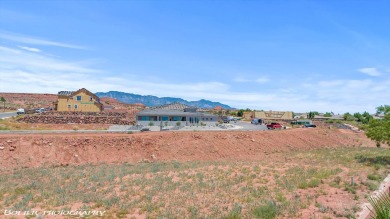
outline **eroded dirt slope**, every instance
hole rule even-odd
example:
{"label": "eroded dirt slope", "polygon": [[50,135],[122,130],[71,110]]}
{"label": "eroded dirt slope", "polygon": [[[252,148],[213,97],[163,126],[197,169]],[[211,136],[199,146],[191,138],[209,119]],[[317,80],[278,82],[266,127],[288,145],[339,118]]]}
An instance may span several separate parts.
{"label": "eroded dirt slope", "polygon": [[237,131],[225,132],[162,132],[130,134],[24,134],[0,135],[0,170],[9,170],[15,168],[35,167],[56,165],[83,164],[90,163],[94,164],[101,163],[146,162],[179,160],[177,161],[200,160],[255,160],[280,158],[289,159],[285,152],[299,150],[307,150],[321,148],[373,146],[372,142],[361,133],[355,133],[351,131],[345,131],[325,129],[292,129],[294,130],[271,131],[250,131],[244,132]]}

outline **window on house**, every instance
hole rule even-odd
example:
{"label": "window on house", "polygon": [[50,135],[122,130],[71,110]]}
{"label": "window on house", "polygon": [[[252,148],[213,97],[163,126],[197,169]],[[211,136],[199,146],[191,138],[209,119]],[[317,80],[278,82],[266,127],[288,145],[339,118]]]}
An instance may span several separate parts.
{"label": "window on house", "polygon": [[173,119],[173,121],[184,121],[182,119],[184,118],[179,116],[174,116]]}
{"label": "window on house", "polygon": [[90,102],[94,101],[93,100],[92,96],[90,96]]}
{"label": "window on house", "polygon": [[76,103],[74,106],[74,109],[78,109],[78,105]]}
{"label": "window on house", "polygon": [[76,96],[76,100],[79,101],[83,100],[82,99],[82,97],[80,96]]}
{"label": "window on house", "polygon": [[69,110],[71,108],[71,104],[69,104],[67,106]]}

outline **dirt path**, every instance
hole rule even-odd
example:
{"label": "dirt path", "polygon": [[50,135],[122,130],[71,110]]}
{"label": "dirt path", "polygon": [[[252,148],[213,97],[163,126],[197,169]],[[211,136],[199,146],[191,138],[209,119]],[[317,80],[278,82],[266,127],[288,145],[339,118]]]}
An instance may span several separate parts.
{"label": "dirt path", "polygon": [[187,132],[158,132],[127,134],[103,133],[72,133],[50,134],[8,134],[0,135],[0,170],[57,165],[110,163],[168,161],[177,160],[182,161],[205,160],[259,160],[280,158],[284,159],[286,154],[282,152],[301,150],[307,150],[328,147],[326,148],[369,146],[375,145],[361,133],[355,133],[351,131],[344,131],[324,129],[293,129],[278,131],[255,131]]}

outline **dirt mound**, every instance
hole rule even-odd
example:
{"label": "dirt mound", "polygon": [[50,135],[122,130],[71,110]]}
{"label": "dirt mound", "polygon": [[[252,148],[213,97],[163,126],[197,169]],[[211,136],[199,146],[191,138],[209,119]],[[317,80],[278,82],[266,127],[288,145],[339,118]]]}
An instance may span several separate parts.
{"label": "dirt mound", "polygon": [[6,100],[6,107],[7,109],[11,109],[13,110],[19,108],[41,108],[54,107],[53,102],[57,101],[57,95],[53,94],[42,94],[22,93],[0,93],[0,97],[4,97]]}
{"label": "dirt mound", "polygon": [[279,131],[260,131],[242,132],[238,131],[224,132],[162,132],[130,134],[46,134],[0,135],[0,165],[2,170],[17,168],[46,166],[57,165],[110,163],[167,161],[174,160],[184,161],[193,160],[253,160],[272,159],[286,155],[282,152],[325,148],[371,146],[375,145],[361,133],[342,132],[338,130],[320,129],[294,129]]}
{"label": "dirt mound", "polygon": [[106,108],[119,109],[136,109],[141,110],[139,109],[143,109],[146,107],[142,104],[137,104],[139,103],[133,104],[129,104],[121,102],[118,100],[114,98],[108,97],[103,97],[99,99],[101,100],[101,101]]}

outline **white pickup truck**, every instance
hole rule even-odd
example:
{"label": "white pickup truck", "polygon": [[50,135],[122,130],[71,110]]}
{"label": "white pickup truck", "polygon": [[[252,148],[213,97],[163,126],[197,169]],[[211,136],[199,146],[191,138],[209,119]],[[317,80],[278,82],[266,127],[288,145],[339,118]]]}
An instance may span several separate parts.
{"label": "white pickup truck", "polygon": [[25,110],[22,108],[18,109],[17,110],[17,115],[25,114]]}

